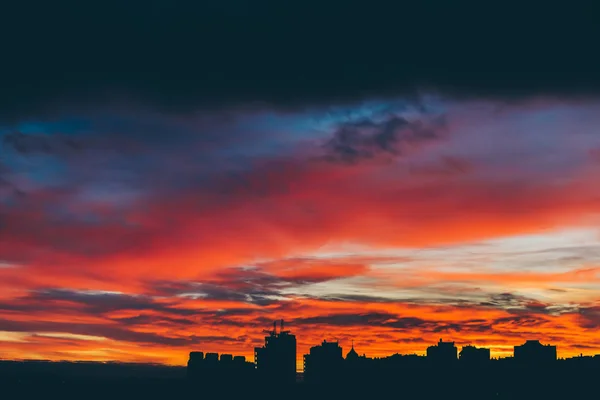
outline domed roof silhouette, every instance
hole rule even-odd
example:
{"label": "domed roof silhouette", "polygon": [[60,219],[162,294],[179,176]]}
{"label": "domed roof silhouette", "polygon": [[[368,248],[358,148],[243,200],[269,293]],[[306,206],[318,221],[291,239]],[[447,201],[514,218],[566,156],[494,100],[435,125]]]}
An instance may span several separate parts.
{"label": "domed roof silhouette", "polygon": [[347,353],[346,358],[347,359],[358,359],[359,357],[358,353],[354,350],[353,342],[352,340],[352,345],[351,350]]}

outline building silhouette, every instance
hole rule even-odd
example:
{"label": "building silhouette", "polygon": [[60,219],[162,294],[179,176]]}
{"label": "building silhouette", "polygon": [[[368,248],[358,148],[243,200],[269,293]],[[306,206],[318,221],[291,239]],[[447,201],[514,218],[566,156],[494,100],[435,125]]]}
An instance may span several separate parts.
{"label": "building silhouette", "polygon": [[232,365],[233,361],[233,355],[229,354],[221,354],[220,359],[219,358],[221,366],[228,366]]}
{"label": "building silhouette", "polygon": [[360,357],[354,348],[354,342],[352,341],[351,349],[350,350],[347,354],[345,358],[346,361],[349,362],[354,362],[360,360]]}
{"label": "building silhouette", "polygon": [[344,368],[344,359],[342,355],[342,349],[337,342],[328,342],[324,340],[321,345],[311,347],[309,354],[304,355],[304,380],[308,383],[330,383],[337,382],[342,376]]}
{"label": "building silhouette", "polygon": [[204,362],[205,366],[213,368],[217,368],[219,359],[218,353],[206,353]]}
{"label": "building silhouette", "polygon": [[543,345],[537,340],[528,340],[522,345],[514,346],[514,358],[516,363],[523,364],[545,364],[553,362],[557,360],[557,351],[556,346],[548,345]]}
{"label": "building silhouette", "polygon": [[188,361],[187,366],[187,375],[191,378],[199,376],[201,374],[200,370],[204,367],[204,352],[190,352]]}
{"label": "building silhouette", "polygon": [[462,364],[469,365],[475,364],[479,365],[490,361],[490,349],[486,348],[478,348],[471,345],[467,345],[462,348],[459,355],[459,359]]}
{"label": "building silhouette", "polygon": [[455,362],[457,359],[457,349],[454,342],[443,342],[441,338],[438,343],[434,346],[429,346],[427,349],[427,360],[434,364],[445,364]]}
{"label": "building silhouette", "polygon": [[[572,381],[585,378],[587,383],[594,381],[594,377],[600,370],[600,356],[581,356],[558,360],[556,346],[542,344],[537,340],[528,340],[524,344],[514,347],[514,356],[491,359],[489,348],[480,348],[470,345],[463,346],[459,354],[454,342],[445,342],[441,339],[436,344],[427,347],[426,356],[414,354],[395,354],[384,357],[368,357],[357,352],[353,344],[344,357],[343,349],[337,341],[331,342],[324,340],[318,345],[312,347],[304,357],[303,380],[307,387],[322,386],[332,390],[347,386],[347,382],[358,383],[365,388],[379,388],[397,384],[399,377],[417,387],[425,387],[428,394],[438,393],[437,385],[440,389],[451,387],[456,380],[466,375],[470,380],[468,390],[476,396],[493,391],[497,393],[509,391],[519,395],[540,396],[552,386],[539,386],[539,382],[547,381],[552,382],[562,379]],[[268,387],[296,383],[296,337],[284,329],[282,320],[279,330],[276,323],[266,337],[264,346],[255,349],[255,363],[247,362],[244,357],[227,354],[191,352],[188,363],[188,376],[195,382],[199,382],[206,386],[226,388],[229,383],[238,383]],[[428,386],[428,377],[435,373],[437,387]]]}
{"label": "building silhouette", "polygon": [[223,384],[229,381],[250,383],[255,377],[255,368],[253,363],[247,362],[244,356],[234,356],[230,354],[223,354],[219,357],[218,353],[191,352],[187,364],[187,375],[189,380],[196,383],[204,385],[210,385]]}
{"label": "building silhouette", "polygon": [[371,375],[374,373],[374,368],[376,361],[372,358],[368,357],[364,354],[360,356],[354,347],[354,343],[352,342],[351,348],[346,355],[344,362],[344,369],[343,373],[346,381],[353,382],[364,380],[369,380]]}
{"label": "building silhouette", "polygon": [[363,367],[369,364],[372,360],[371,358],[367,358],[365,354],[359,355],[356,351],[354,347],[354,342],[352,341],[351,349],[349,351],[346,355],[345,360],[345,364],[346,368],[356,368]]}
{"label": "building silhouette", "polygon": [[265,345],[254,350],[256,368],[259,375],[260,379],[279,384],[292,384],[296,382],[296,337],[289,332],[284,330],[284,320],[280,321],[280,333],[277,332],[277,321],[274,322],[272,331],[265,331],[269,334],[265,338]]}

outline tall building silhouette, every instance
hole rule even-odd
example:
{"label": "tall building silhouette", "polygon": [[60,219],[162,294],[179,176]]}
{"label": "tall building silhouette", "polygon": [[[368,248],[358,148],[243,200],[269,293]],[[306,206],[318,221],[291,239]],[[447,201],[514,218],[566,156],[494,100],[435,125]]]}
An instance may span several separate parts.
{"label": "tall building silhouette", "polygon": [[461,363],[469,365],[472,364],[481,364],[490,361],[490,349],[486,348],[478,348],[471,345],[467,345],[462,348],[459,355],[459,359]]}
{"label": "tall building silhouette", "polygon": [[277,321],[274,322],[272,331],[265,331],[269,334],[265,338],[265,343],[263,347],[255,348],[255,358],[256,368],[261,378],[274,384],[292,384],[296,382],[296,337],[289,332],[284,330],[284,321],[281,320],[280,333],[277,332]]}
{"label": "tall building silhouette", "polygon": [[542,345],[539,340],[527,340],[523,345],[515,346],[514,349],[514,356],[515,362],[523,364],[539,364],[553,362],[557,360],[557,351],[556,346],[548,345]]}
{"label": "tall building silhouette", "polygon": [[344,365],[344,359],[342,353],[342,349],[337,342],[328,342],[324,340],[321,345],[310,347],[310,353],[304,356],[304,380],[308,383],[331,383],[337,381],[341,376]]}
{"label": "tall building silhouette", "polygon": [[427,347],[427,359],[431,362],[437,364],[444,364],[453,362],[457,360],[457,349],[455,346],[454,342],[443,342],[441,338],[437,344],[438,345],[432,346]]}

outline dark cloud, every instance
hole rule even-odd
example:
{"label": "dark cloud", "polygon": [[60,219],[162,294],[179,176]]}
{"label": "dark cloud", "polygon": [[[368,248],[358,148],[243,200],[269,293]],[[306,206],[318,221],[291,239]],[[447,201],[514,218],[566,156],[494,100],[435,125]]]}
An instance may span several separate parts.
{"label": "dark cloud", "polygon": [[269,289],[262,289],[258,286],[248,287],[244,290],[237,290],[218,285],[208,284],[200,284],[195,288],[196,292],[188,293],[192,296],[196,295],[200,298],[207,300],[242,302],[251,303],[264,306],[277,302],[277,300],[269,299],[268,296],[272,296],[278,294],[274,291]]}
{"label": "dark cloud", "polygon": [[342,327],[348,327],[352,326],[363,327],[389,328],[400,331],[404,330],[417,329],[421,332],[438,333],[461,332],[467,332],[488,333],[492,331],[494,322],[481,319],[466,320],[454,323],[445,321],[427,320],[415,317],[401,317],[393,314],[373,312],[374,313],[356,314],[336,314],[295,319],[294,324],[321,324]]}
{"label": "dark cloud", "polygon": [[[32,132],[25,133],[17,131],[9,132],[0,137],[0,142],[7,149],[12,149],[22,156],[51,155],[67,160],[80,155],[89,156],[95,152],[101,153],[106,157],[110,152],[127,154],[129,156],[134,155],[145,146],[135,130],[131,129],[124,134],[115,134],[114,130],[108,130],[115,127],[103,127],[101,123],[94,127],[91,123],[88,129],[96,128],[103,134],[89,134],[84,128],[74,129],[75,133],[68,134],[54,130],[51,134]],[[142,139],[147,141],[151,132],[146,131],[146,136]]]}
{"label": "dark cloud", "polygon": [[[489,307],[505,311],[516,314],[534,314],[555,315],[577,311],[578,307],[571,305],[567,305],[548,303],[543,303],[525,296],[517,295],[511,293],[479,294],[470,298],[457,298],[439,297],[441,288],[436,288],[435,296],[427,297],[410,297],[400,298],[380,297],[373,295],[328,294],[321,296],[305,296],[309,298],[314,298],[322,301],[343,302],[374,303],[396,303],[416,305],[436,305],[444,307],[452,307],[456,309],[463,309],[467,310],[473,308]],[[486,299],[480,300],[482,296]]]}
{"label": "dark cloud", "polygon": [[571,347],[579,349],[591,349],[593,350],[598,349],[598,346],[589,345],[579,344],[575,344],[571,345]]}
{"label": "dark cloud", "polygon": [[548,304],[523,296],[510,293],[501,293],[497,294],[491,294],[488,300],[481,302],[480,305],[486,307],[492,307],[502,309],[512,313],[541,314],[553,315],[567,312],[571,312],[577,307],[566,305]]}
{"label": "dark cloud", "polygon": [[18,299],[18,301],[7,303],[0,303],[0,310],[28,312],[69,312],[78,311],[93,315],[101,315],[116,311],[126,310],[143,312],[150,311],[186,317],[195,315],[197,311],[193,309],[180,308],[167,304],[157,302],[148,296],[136,295],[138,296],[118,293],[92,292],[81,292],[64,289],[44,289],[35,291]]}
{"label": "dark cloud", "polygon": [[[139,326],[162,326],[168,328],[191,327],[195,325],[211,326],[248,327],[249,321],[237,321],[234,317],[255,315],[259,316],[253,319],[254,323],[268,326],[270,319],[260,317],[260,311],[240,308],[236,309],[217,310],[176,307],[172,301],[168,304],[156,302],[150,297],[111,293],[91,293],[79,292],[63,289],[49,289],[38,291],[18,299],[18,302],[0,303],[0,310],[12,312],[16,311],[29,313],[32,317],[26,321],[0,320],[0,330],[15,332],[60,333],[105,337],[113,340],[169,346],[187,346],[218,341],[233,341],[246,340],[242,337],[185,335],[180,336],[169,333],[160,334],[140,332],[130,329]],[[107,323],[79,324],[75,326],[67,323],[38,321],[35,317],[36,313],[59,313],[63,315],[93,315],[106,318]],[[113,317],[109,314],[116,311],[132,311],[134,315],[127,317]],[[63,340],[70,340],[68,336]]]}
{"label": "dark cloud", "polygon": [[202,282],[158,282],[149,284],[151,291],[156,294],[175,296],[184,296],[192,298],[200,298],[204,301],[229,301],[254,304],[264,306],[279,302],[272,296],[279,296],[279,287],[288,286],[287,282],[272,275],[256,271],[233,268],[232,270],[218,271],[214,277]]}
{"label": "dark cloud", "polygon": [[15,332],[60,333],[93,336],[98,336],[120,341],[154,344],[169,346],[185,346],[197,343],[198,339],[183,337],[169,337],[147,332],[138,332],[125,329],[120,327],[98,324],[77,324],[57,322],[29,321],[13,321],[0,319],[0,330],[4,331]]}
{"label": "dark cloud", "polygon": [[567,291],[568,290],[557,288],[548,288],[550,289],[546,289],[549,291],[559,293],[566,293]]}
{"label": "dark cloud", "polygon": [[351,0],[277,2],[273,0],[219,2],[215,1],[188,2],[171,0],[82,2],[71,0],[54,1],[32,0],[13,2],[3,7],[4,22],[0,28],[0,36],[12,38],[3,44],[3,72],[0,76],[0,108],[6,116],[31,115],[67,102],[80,107],[119,96],[122,100],[139,100],[169,110],[260,102],[284,106],[300,106],[333,101],[346,101],[375,96],[412,94],[420,88],[432,88],[452,94],[505,97],[546,94],[597,93],[600,87],[598,73],[600,61],[593,51],[599,28],[593,3],[583,6],[555,4],[507,6],[463,5],[439,1],[367,3]]}
{"label": "dark cloud", "polygon": [[495,306],[503,308],[517,308],[521,307],[529,301],[526,297],[517,295],[510,293],[504,292],[506,293],[493,294],[489,296],[489,301],[483,302],[482,305],[487,306]]}
{"label": "dark cloud", "polygon": [[406,317],[408,318],[398,318],[396,315],[384,313],[375,313],[358,314],[334,314],[323,316],[319,316],[294,319],[294,324],[323,324],[337,326],[385,326],[395,328],[405,328],[418,327],[426,324],[426,321],[418,318]]}
{"label": "dark cloud", "polygon": [[523,315],[516,315],[498,318],[492,321],[492,326],[501,325],[505,325],[514,326],[515,332],[519,332],[519,328],[534,328],[539,327],[547,323],[548,321],[547,319],[541,316],[537,315],[521,314]]}
{"label": "dark cloud", "polygon": [[239,268],[235,267],[217,271],[212,277],[200,282],[171,282],[167,281],[149,282],[148,286],[151,293],[159,295],[176,296],[185,296],[195,298],[200,298],[205,301],[230,301],[246,303],[263,306],[271,305],[279,303],[283,297],[282,289],[288,289],[293,287],[328,281],[338,278],[338,275],[324,274],[312,274],[308,272],[294,276],[284,277],[264,271],[260,268]]}
{"label": "dark cloud", "polygon": [[13,132],[4,136],[2,141],[5,146],[9,146],[21,154],[39,153],[46,154],[58,154],[63,155],[81,150],[82,146],[75,138],[63,138],[53,135],[53,136],[29,134],[25,134],[20,132]]}
{"label": "dark cloud", "polygon": [[600,327],[600,306],[592,306],[588,307],[583,307],[579,310],[580,320],[580,324],[583,328],[592,329],[596,329]]}
{"label": "dark cloud", "polygon": [[[396,338],[390,335],[381,335],[381,338],[384,339],[388,340],[393,343],[426,343],[426,340],[422,338],[417,337],[413,338]],[[379,334],[378,337],[380,337]]]}
{"label": "dark cloud", "polygon": [[343,124],[334,133],[333,138],[326,143],[325,148],[328,152],[328,157],[333,160],[353,163],[361,159],[371,159],[381,155],[397,156],[413,147],[416,147],[428,142],[440,139],[440,134],[438,130],[444,127],[443,120],[434,121],[434,126],[427,126],[421,122],[411,122],[402,117],[392,116],[383,121],[379,122],[368,119],[357,122]]}
{"label": "dark cloud", "polygon": [[164,325],[170,326],[175,325],[182,325],[187,326],[197,324],[193,320],[181,318],[173,318],[164,316],[144,315],[139,315],[131,317],[123,318],[115,318],[116,321],[125,325],[153,325],[157,326]]}
{"label": "dark cloud", "polygon": [[372,303],[395,303],[403,301],[403,300],[395,298],[379,297],[380,296],[363,295],[341,294],[327,294],[329,295],[315,296],[304,296],[310,298],[314,298],[323,301],[347,302]]}
{"label": "dark cloud", "polygon": [[151,298],[144,296],[136,296],[116,293],[96,292],[80,292],[63,289],[46,289],[33,292],[28,298],[32,300],[49,301],[66,301],[76,303],[84,306],[86,310],[92,313],[102,313],[119,310],[143,310],[151,308],[156,305]]}
{"label": "dark cloud", "polygon": [[233,337],[221,335],[208,335],[198,336],[194,335],[189,338],[196,344],[201,344],[215,342],[234,342],[243,341],[248,338],[244,335],[238,337]]}

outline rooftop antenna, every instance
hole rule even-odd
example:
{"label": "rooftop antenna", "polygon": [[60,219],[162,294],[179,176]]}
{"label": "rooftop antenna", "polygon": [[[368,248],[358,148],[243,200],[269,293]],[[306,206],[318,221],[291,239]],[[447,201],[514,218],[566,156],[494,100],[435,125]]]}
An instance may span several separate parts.
{"label": "rooftop antenna", "polygon": [[285,331],[284,328],[284,321],[282,318],[280,321],[281,326],[281,330],[280,334],[288,334],[291,332],[289,331]]}
{"label": "rooftop antenna", "polygon": [[273,324],[273,330],[268,330],[264,329],[263,332],[269,334],[271,336],[272,336],[276,335],[276,320]]}

